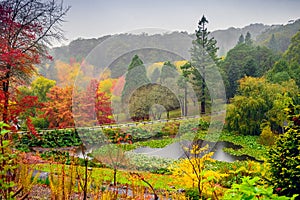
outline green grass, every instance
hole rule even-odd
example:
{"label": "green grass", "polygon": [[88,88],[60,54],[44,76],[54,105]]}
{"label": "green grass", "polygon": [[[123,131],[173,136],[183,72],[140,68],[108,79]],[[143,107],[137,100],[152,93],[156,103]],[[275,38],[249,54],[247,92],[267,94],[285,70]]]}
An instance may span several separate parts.
{"label": "green grass", "polygon": [[159,139],[153,140],[143,141],[135,143],[136,146],[139,147],[143,146],[147,146],[151,148],[162,148],[168,145],[173,143],[174,141],[174,139],[172,138],[162,138],[164,139]]}
{"label": "green grass", "polygon": [[[138,172],[145,180],[152,184],[155,189],[171,190],[171,186],[174,186],[176,188],[181,188],[184,186],[177,183],[173,183],[174,179],[175,178],[171,175],[166,175],[154,174],[147,172]],[[97,183],[108,182],[113,182],[113,170],[109,168],[93,168],[91,174],[90,179],[93,180]],[[62,166],[61,164],[40,164],[38,165],[33,165],[34,169],[35,169],[47,172],[55,172],[55,174],[61,174],[61,170]],[[132,176],[130,175],[130,171],[120,170],[117,173],[117,182],[120,184],[132,184]],[[84,174],[84,167],[78,166],[77,169],[79,172],[79,174]],[[137,181],[136,184],[142,186],[147,186],[144,182],[140,181]],[[65,174],[68,174],[68,171],[70,166],[66,165],[65,166]]]}
{"label": "green grass", "polygon": [[141,141],[130,144],[126,143],[127,144],[114,144],[116,145],[120,145],[121,148],[125,151],[130,151],[140,147],[160,148],[162,148],[168,145],[173,143],[174,141],[174,139],[172,138],[163,138],[161,139],[152,139],[145,141]]}

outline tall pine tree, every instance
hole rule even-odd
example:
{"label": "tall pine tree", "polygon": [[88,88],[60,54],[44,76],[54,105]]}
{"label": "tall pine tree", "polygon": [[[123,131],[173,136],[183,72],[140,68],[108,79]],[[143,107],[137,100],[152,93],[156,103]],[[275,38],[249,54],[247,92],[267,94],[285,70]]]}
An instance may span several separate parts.
{"label": "tall pine tree", "polygon": [[185,65],[185,68],[183,68],[184,74],[186,76],[192,76],[192,84],[194,85],[195,91],[201,91],[200,94],[198,92],[198,98],[200,98],[201,104],[201,113],[204,114],[206,113],[206,100],[207,90],[205,81],[206,77],[206,68],[211,65],[218,62],[217,53],[218,48],[216,46],[217,41],[212,37],[210,37],[210,33],[206,27],[208,21],[204,15],[201,19],[198,24],[198,30],[196,30],[196,38],[193,42],[193,45],[191,49],[191,65]]}

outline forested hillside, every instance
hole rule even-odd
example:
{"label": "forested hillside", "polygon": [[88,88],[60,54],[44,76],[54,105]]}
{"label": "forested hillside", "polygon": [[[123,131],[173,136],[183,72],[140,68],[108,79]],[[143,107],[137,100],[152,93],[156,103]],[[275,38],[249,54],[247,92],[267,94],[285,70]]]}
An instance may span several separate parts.
{"label": "forested hillside", "polygon": [[[296,20],[286,25],[272,25],[272,26],[261,24],[253,24],[246,26],[242,28],[236,28],[232,27],[225,30],[217,30],[211,32],[211,36],[217,40],[217,45],[219,48],[218,55],[224,55],[237,44],[238,38],[242,35],[246,36],[247,31],[251,34],[252,38],[257,44],[274,48],[274,50],[282,52],[286,50],[290,42],[291,37],[300,29],[300,20]],[[74,58],[79,61],[86,57],[91,50],[105,40],[111,37],[117,37],[118,35],[109,35],[97,38],[87,39],[80,38],[76,40],[70,42],[70,44],[65,46],[60,47],[56,47],[52,49],[54,60],[60,60],[65,62],[69,62],[70,58]],[[171,34],[158,35],[153,36],[147,35],[140,35],[142,41],[144,39],[149,39],[149,37],[155,38],[155,42],[164,42],[166,37],[170,37],[170,35],[176,39],[176,36],[182,34],[189,34],[185,32],[175,32]],[[272,42],[271,40],[274,33],[275,39],[275,47],[272,47]],[[188,36],[194,37],[193,32]]]}

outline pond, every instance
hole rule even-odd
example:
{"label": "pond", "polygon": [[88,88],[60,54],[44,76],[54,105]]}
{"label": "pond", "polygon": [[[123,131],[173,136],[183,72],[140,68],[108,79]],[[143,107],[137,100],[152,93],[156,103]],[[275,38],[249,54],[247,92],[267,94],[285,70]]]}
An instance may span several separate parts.
{"label": "pond", "polygon": [[[190,145],[191,143],[192,142],[184,141],[180,141],[182,142],[177,142],[169,145],[163,148],[159,148],[141,147],[134,150],[132,151],[135,153],[143,154],[151,156],[156,156],[164,158],[178,159],[182,158],[186,158],[186,155],[182,147],[186,147]],[[248,156],[245,155],[241,156],[234,156],[223,151],[223,148],[231,148],[235,150],[242,148],[242,146],[233,144],[234,143],[219,141],[221,142],[211,142],[200,140],[196,141],[196,142],[199,146],[203,147],[207,144],[209,145],[210,149],[210,151],[214,152],[214,154],[212,158],[219,161],[232,162],[236,161],[237,160],[256,160],[252,157]]]}

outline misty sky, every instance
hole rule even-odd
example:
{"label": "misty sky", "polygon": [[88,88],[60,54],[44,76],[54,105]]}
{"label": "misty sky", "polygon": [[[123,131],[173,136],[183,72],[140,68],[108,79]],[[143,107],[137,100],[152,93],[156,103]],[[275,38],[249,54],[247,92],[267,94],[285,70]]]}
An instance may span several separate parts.
{"label": "misty sky", "polygon": [[66,17],[67,22],[62,25],[67,39],[66,44],[75,39],[80,38],[97,38],[106,35],[128,32],[133,30],[147,28],[156,28],[174,31],[186,31],[192,34],[196,28],[199,20],[204,13],[209,22],[208,29],[211,31],[219,29],[226,29],[230,27],[243,27],[252,23],[277,24],[285,24],[290,20],[294,20],[300,18],[300,0],[205,0],[113,0],[64,0],[65,4],[72,7]]}

